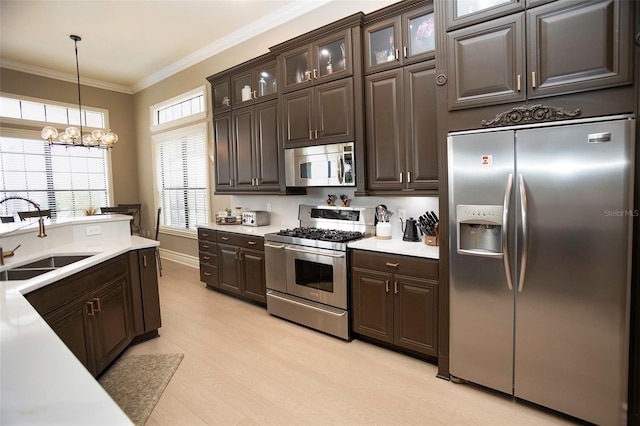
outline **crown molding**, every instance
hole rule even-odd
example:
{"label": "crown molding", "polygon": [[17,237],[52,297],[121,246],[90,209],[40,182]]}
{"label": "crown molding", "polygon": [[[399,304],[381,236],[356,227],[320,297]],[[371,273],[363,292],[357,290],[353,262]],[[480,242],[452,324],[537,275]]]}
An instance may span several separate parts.
{"label": "crown molding", "polygon": [[[46,68],[29,65],[14,61],[3,59],[0,65],[4,68],[27,73],[77,84],[77,74],[70,74],[52,70]],[[133,94],[132,88],[127,86],[107,82],[99,80],[81,77],[79,82],[83,85],[128,94]]]}
{"label": "crown molding", "polygon": [[312,1],[295,2],[293,6],[282,8],[248,25],[237,30],[223,38],[216,41],[175,62],[169,66],[156,72],[134,84],[131,89],[135,93],[163,80],[198,63],[203,61],[230,48],[270,30],[275,28],[291,20],[301,16],[327,4],[338,0],[316,0]]}

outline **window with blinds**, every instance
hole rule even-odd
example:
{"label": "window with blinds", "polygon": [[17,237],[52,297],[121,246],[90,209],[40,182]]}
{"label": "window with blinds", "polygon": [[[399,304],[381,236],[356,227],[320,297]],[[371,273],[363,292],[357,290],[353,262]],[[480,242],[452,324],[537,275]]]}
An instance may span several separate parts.
{"label": "window with blinds", "polygon": [[158,205],[162,208],[161,219],[161,226],[184,230],[196,230],[197,223],[208,223],[206,134],[206,124],[199,124],[160,134],[153,137],[155,152],[156,176],[155,176],[157,200]]}
{"label": "window with blinds", "polygon": [[[41,139],[37,140],[21,138],[0,137],[0,199],[10,196],[20,196],[28,198],[39,204],[42,209],[50,209],[53,218],[84,216],[86,208],[109,205],[108,186],[107,151],[99,149],[71,148],[60,146],[51,146]],[[33,210],[32,206],[22,200],[11,200],[0,205],[0,211],[3,216],[12,215],[18,211]]]}

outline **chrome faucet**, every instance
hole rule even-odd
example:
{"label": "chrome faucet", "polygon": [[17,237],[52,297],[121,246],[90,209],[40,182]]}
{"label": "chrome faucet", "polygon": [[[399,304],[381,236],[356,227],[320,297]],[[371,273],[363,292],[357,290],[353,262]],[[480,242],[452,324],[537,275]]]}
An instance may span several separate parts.
{"label": "chrome faucet", "polygon": [[[0,201],[0,204],[2,204],[9,200],[21,200],[26,201],[31,204],[41,213],[40,204],[36,203],[31,200],[24,197],[14,196],[10,196]],[[38,220],[38,232],[37,237],[43,238],[47,236],[45,232],[44,219],[39,213]],[[4,253],[2,247],[0,247],[0,266],[4,265],[4,258],[9,257],[14,255],[15,250],[20,247],[20,245],[14,249]]]}

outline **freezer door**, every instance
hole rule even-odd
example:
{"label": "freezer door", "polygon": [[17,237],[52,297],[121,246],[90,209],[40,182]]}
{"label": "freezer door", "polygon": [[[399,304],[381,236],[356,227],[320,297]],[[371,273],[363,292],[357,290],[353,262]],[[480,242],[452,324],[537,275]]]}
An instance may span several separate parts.
{"label": "freezer door", "polygon": [[[508,213],[513,210],[511,206],[503,206],[510,176],[513,176],[514,152],[514,131],[501,131],[488,133],[451,136],[448,141],[450,207],[450,371],[451,375],[507,393],[512,394],[514,302],[514,291],[510,290],[504,265],[504,253],[500,255],[503,240],[500,234],[500,245],[479,243],[473,246],[466,237],[460,239],[465,246],[458,248],[458,222],[473,222],[474,214],[482,224],[486,222],[483,213],[497,210]],[[487,229],[484,224],[476,229],[483,232],[483,238],[490,237],[489,231],[494,232],[497,228]],[[505,234],[504,244],[513,248],[513,232]],[[457,217],[457,213],[464,214],[467,219]],[[500,232],[507,231],[500,226]],[[511,218],[509,225],[514,226]],[[484,250],[488,255],[480,254]]]}
{"label": "freezer door", "polygon": [[518,205],[519,235],[522,239],[522,250],[517,254],[523,265],[519,272],[516,302],[515,359],[515,396],[597,424],[624,424],[627,397],[628,317],[630,274],[633,149],[634,120],[611,121],[516,131],[516,150],[517,200],[526,206],[525,216]]}

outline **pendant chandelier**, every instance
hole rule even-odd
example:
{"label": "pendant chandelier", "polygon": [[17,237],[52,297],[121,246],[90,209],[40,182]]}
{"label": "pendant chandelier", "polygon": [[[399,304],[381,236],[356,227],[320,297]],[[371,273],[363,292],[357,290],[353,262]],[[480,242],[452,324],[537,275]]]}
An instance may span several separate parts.
{"label": "pendant chandelier", "polygon": [[78,146],[87,147],[95,147],[105,149],[110,149],[118,140],[118,136],[109,130],[97,129],[88,134],[83,135],[83,129],[82,125],[83,117],[81,102],[81,94],[77,42],[82,40],[80,36],[70,34],[70,38],[74,41],[76,62],[78,95],[78,104],[80,119],[80,128],[72,126],[66,128],[64,132],[59,133],[55,127],[49,126],[44,127],[41,132],[42,139],[48,140],[50,145]]}

